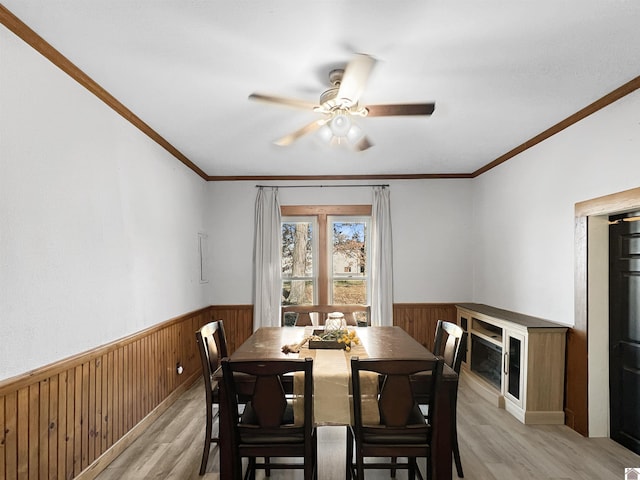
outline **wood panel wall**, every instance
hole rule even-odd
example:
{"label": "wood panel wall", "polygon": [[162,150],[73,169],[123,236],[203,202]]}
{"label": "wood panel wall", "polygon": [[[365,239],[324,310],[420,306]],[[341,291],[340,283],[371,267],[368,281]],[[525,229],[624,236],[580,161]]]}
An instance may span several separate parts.
{"label": "wood panel wall", "polygon": [[211,306],[209,310],[209,321],[223,320],[228,350],[230,356],[253,332],[253,305],[220,305],[218,306]]}
{"label": "wood panel wall", "polygon": [[[195,330],[205,323],[209,317],[208,308],[181,316],[112,343],[10,379],[0,382],[0,479],[56,479],[93,478],[103,468],[96,468],[97,460],[103,456],[115,458],[114,446],[124,449],[137,436],[132,434],[136,427],[172,403],[167,401],[188,388],[201,373],[200,361],[195,340]],[[177,375],[177,364],[183,365],[183,374]]]}
{"label": "wood panel wall", "polygon": [[455,303],[420,303],[418,304],[394,304],[393,309],[393,313],[394,325],[399,326],[428,349],[433,349],[435,329],[438,320],[448,321],[453,323],[457,323],[457,313]]}
{"label": "wood panel wall", "polygon": [[[233,353],[253,332],[253,305],[223,305],[208,307],[167,321],[128,337],[22,375],[0,382],[0,479],[12,480],[77,479],[85,480],[94,478],[184,391],[200,376],[201,368],[195,337],[195,330],[211,320],[224,320],[229,352]],[[456,322],[455,304],[395,304],[394,309],[394,324],[400,326],[429,349],[433,346],[433,334],[438,319]],[[183,374],[177,375],[177,364],[183,366]]]}

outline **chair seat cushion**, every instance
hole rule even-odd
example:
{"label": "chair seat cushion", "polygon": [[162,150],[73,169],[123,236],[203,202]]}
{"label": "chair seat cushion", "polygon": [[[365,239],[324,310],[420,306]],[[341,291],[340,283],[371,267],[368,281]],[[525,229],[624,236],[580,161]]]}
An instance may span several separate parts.
{"label": "chair seat cushion", "polygon": [[245,430],[240,433],[240,444],[264,445],[287,444],[296,445],[304,443],[304,434],[303,432],[292,435],[284,432],[280,435],[276,434],[252,432]]}
{"label": "chair seat cushion", "polygon": [[396,427],[388,427],[384,425],[363,425],[363,439],[364,443],[382,444],[414,445],[419,444],[427,444],[429,440],[430,427],[426,422],[424,417],[417,404],[412,410],[406,427],[394,428]]}
{"label": "chair seat cushion", "polygon": [[363,442],[366,444],[376,444],[387,445],[391,444],[397,447],[404,445],[409,445],[413,446],[418,445],[428,445],[428,434],[399,434],[395,435],[391,434],[380,434],[378,435],[370,433],[365,433],[363,436]]}
{"label": "chair seat cushion", "polygon": [[[408,419],[406,420],[405,424],[407,428],[414,427],[423,427],[426,425],[426,421],[422,412],[418,404],[414,404],[412,408],[409,413]],[[368,427],[372,425],[365,424],[364,427]],[[384,423],[379,425],[384,426]],[[377,424],[373,426],[378,426]]]}

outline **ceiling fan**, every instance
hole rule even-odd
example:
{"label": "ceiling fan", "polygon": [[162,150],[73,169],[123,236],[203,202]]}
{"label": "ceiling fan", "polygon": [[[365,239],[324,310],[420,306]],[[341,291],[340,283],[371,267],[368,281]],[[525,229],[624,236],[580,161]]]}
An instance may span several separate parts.
{"label": "ceiling fan", "polygon": [[321,114],[322,117],[275,141],[277,145],[286,146],[305,135],[319,130],[320,137],[331,144],[347,144],[359,151],[365,150],[373,145],[358,125],[353,121],[353,117],[367,117],[421,115],[431,115],[435,108],[435,103],[366,105],[360,105],[359,101],[368,78],[376,62],[372,56],[364,54],[356,54],[344,69],[334,69],[329,74],[330,88],[321,94],[319,104],[296,99],[253,93],[249,97],[249,99],[279,104],[312,111]]}

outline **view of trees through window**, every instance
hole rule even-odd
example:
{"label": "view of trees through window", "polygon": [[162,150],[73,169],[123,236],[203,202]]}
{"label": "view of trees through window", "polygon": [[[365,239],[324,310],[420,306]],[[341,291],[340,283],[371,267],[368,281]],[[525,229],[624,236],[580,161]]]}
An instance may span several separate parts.
{"label": "view of trees through window", "polygon": [[319,303],[319,298],[334,304],[367,304],[369,269],[367,261],[368,239],[368,218],[329,216],[326,222],[327,236],[320,235],[317,218],[285,218],[282,223],[282,272],[282,305],[310,304]]}
{"label": "view of trees through window", "polygon": [[281,255],[282,267],[282,305],[314,304],[314,269],[312,241],[313,223],[306,221],[297,222],[282,222],[282,251]]}

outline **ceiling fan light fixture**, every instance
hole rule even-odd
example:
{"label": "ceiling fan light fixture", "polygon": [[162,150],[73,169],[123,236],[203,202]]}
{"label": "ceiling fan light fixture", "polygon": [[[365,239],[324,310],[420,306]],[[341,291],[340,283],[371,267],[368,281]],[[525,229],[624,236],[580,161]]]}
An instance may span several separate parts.
{"label": "ceiling fan light fixture", "polygon": [[326,144],[330,144],[333,137],[333,133],[330,127],[326,124],[320,128],[317,135],[321,141],[325,143]]}
{"label": "ceiling fan light fixture", "polygon": [[337,130],[337,134],[331,126],[333,119],[318,129],[317,137],[323,144],[331,146],[349,146],[360,151],[372,146],[366,138],[364,131],[359,125],[349,118],[347,113],[347,120],[348,124],[340,125],[341,128]]}
{"label": "ceiling fan light fixture", "polygon": [[339,137],[343,137],[347,135],[352,126],[351,119],[347,111],[339,110],[333,116],[330,122],[330,128],[333,135]]}
{"label": "ceiling fan light fixture", "polygon": [[361,127],[354,123],[353,123],[348,131],[346,136],[349,143],[353,145],[357,144],[360,139],[364,136],[364,132]]}

